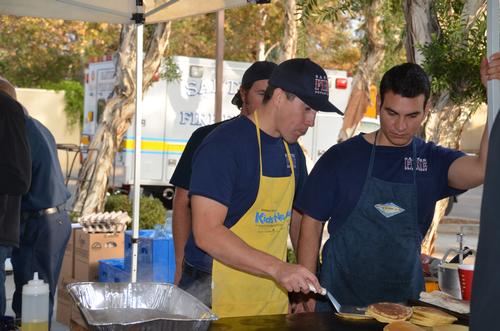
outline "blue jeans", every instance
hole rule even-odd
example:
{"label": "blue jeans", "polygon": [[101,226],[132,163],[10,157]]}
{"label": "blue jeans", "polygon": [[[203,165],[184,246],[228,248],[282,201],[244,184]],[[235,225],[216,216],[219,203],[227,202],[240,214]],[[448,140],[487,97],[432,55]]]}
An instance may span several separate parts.
{"label": "blue jeans", "polygon": [[5,281],[5,260],[10,256],[12,248],[13,247],[9,246],[0,245],[0,316],[5,316],[6,304]]}
{"label": "blue jeans", "polygon": [[178,287],[184,290],[195,297],[202,302],[208,307],[211,308],[211,285],[212,279],[211,274],[202,271],[184,261],[182,275]]}
{"label": "blue jeans", "polygon": [[71,233],[71,223],[66,212],[54,213],[56,214],[47,215],[26,219],[21,221],[20,241],[20,247],[13,249],[11,258],[14,274],[14,280],[16,288],[14,293],[12,306],[17,318],[21,318],[22,306],[22,288],[29,280],[33,279],[34,272],[38,272],[40,278],[49,284],[49,322],[52,318],[54,298],[65,249]]}

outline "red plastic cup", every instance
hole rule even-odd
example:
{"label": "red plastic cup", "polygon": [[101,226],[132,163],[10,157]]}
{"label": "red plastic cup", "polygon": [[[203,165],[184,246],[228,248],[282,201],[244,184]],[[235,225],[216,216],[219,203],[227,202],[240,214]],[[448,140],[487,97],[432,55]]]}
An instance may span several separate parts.
{"label": "red plastic cup", "polygon": [[474,269],[474,265],[468,264],[462,264],[458,266],[458,269],[462,298],[464,300],[470,300],[471,298],[471,294],[473,277]]}

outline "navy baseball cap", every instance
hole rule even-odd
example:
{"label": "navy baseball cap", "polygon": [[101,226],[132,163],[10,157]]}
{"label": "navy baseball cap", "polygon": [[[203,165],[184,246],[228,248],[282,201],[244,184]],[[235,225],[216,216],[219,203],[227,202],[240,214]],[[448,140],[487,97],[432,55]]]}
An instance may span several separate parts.
{"label": "navy baseball cap", "polygon": [[314,110],[328,112],[335,112],[343,116],[343,113],[328,100],[329,90],[328,78],[326,72],[317,64],[307,58],[297,58],[284,61],[274,70],[269,80],[269,85],[283,89],[284,91],[292,93],[302,100],[306,104]]}
{"label": "navy baseball cap", "polygon": [[[253,84],[255,82],[259,80],[268,80],[270,77],[273,71],[278,65],[275,63],[267,61],[257,61],[252,64],[244,73],[242,79],[241,85],[246,88],[250,88]],[[231,101],[231,103],[240,107],[241,107],[243,103],[239,89]]]}

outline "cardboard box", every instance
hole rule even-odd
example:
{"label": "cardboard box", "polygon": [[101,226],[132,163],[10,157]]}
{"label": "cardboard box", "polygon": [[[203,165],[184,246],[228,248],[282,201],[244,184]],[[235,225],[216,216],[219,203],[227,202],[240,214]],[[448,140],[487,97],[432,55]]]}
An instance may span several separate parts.
{"label": "cardboard box", "polygon": [[[72,304],[71,307],[71,321],[70,325],[75,327],[78,326],[82,328],[84,329],[82,330],[87,330],[87,326],[80,312],[75,304]],[[72,330],[73,330],[73,328],[69,328]]]}
{"label": "cardboard box", "polygon": [[[63,261],[61,267],[61,271],[59,274],[59,278],[58,282],[57,287],[63,287],[62,282],[68,279],[72,280],[75,276],[75,252],[74,248],[75,240],[75,231],[76,231],[74,227],[72,227],[71,234],[68,243],[64,252],[64,256]],[[66,286],[67,282],[66,283],[64,286]]]}
{"label": "cardboard box", "polygon": [[65,251],[65,255],[67,254],[71,256],[75,255],[74,254],[74,245],[75,231],[76,231],[80,228],[72,225],[72,229],[69,241],[68,242]]}
{"label": "cardboard box", "polygon": [[74,258],[72,254],[66,254],[65,252],[61,268],[59,278],[60,279],[64,277],[65,278],[73,278],[74,276]]}
{"label": "cardboard box", "polygon": [[72,301],[67,292],[63,291],[60,289],[58,289],[57,299],[57,303],[56,320],[60,323],[68,326],[70,325],[71,317],[71,313]]}
{"label": "cardboard box", "polygon": [[98,267],[98,261],[103,259],[120,258],[124,258],[124,233],[118,233],[114,234],[110,233],[87,233],[80,229],[75,232],[74,253],[75,253],[74,264],[74,277],[76,281],[98,281],[99,276]]}
{"label": "cardboard box", "polygon": [[89,329],[85,326],[83,326],[77,323],[76,321],[72,320],[71,319],[70,326],[70,331],[86,331]]}

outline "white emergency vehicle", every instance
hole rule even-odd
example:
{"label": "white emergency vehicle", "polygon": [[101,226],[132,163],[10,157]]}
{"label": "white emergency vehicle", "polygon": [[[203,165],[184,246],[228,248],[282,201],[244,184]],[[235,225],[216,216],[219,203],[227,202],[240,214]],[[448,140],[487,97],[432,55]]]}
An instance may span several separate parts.
{"label": "white emergency vehicle", "polygon": [[[160,198],[168,206],[174,190],[169,182],[186,144],[194,130],[202,126],[214,123],[215,101],[215,60],[180,56],[176,56],[172,58],[180,73],[180,79],[172,81],[161,79],[153,83],[144,96],[142,127],[142,147],[141,186],[144,191]],[[109,97],[114,86],[115,68],[111,58],[107,58],[102,61],[90,63],[86,71],[84,110],[84,123],[82,133],[82,146],[88,145],[93,138],[106,101]],[[342,117],[336,114],[318,112],[316,120],[316,126],[310,129],[302,141],[306,153],[314,163],[322,153],[335,143],[342,124]],[[252,64],[244,62],[224,61],[223,72],[222,120],[239,115],[237,107],[231,104],[231,100],[239,88],[243,73]],[[124,138],[122,146],[116,156],[114,167],[114,173],[109,183],[115,187],[129,186],[133,181],[134,128],[132,123]],[[345,71],[333,70],[326,70],[330,84],[330,100],[341,110],[345,110],[351,87],[351,79]]]}

